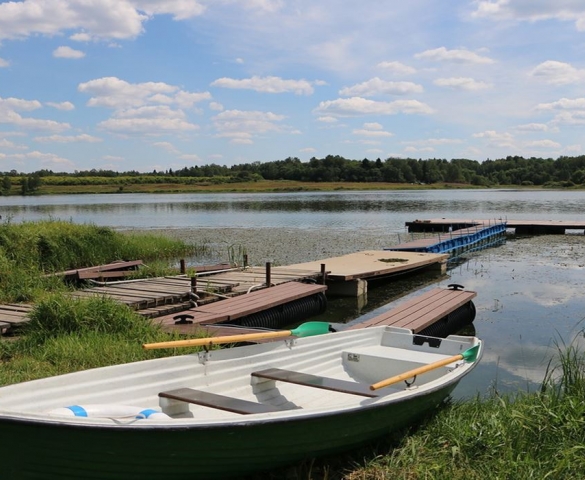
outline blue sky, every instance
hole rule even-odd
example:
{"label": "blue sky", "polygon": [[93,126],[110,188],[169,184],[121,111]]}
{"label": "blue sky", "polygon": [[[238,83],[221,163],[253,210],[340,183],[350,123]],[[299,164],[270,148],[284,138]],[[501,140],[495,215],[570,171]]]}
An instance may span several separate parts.
{"label": "blue sky", "polygon": [[30,172],[45,168],[56,172],[95,169],[151,171],[214,163],[228,165],[298,156],[302,161],[331,154],[353,159],[398,157],[491,159],[514,155],[553,158],[585,154],[585,2],[581,0],[376,1],[328,0],[26,0],[0,3],[0,171]]}

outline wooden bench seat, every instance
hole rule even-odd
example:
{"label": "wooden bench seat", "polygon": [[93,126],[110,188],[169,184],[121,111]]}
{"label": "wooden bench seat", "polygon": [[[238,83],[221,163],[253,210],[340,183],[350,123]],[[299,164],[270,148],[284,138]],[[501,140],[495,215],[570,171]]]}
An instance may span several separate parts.
{"label": "wooden bench seat", "polygon": [[236,398],[189,388],[182,388],[159,393],[159,397],[190,403],[240,414],[255,414],[281,411],[280,409],[272,405],[253,402]]}
{"label": "wooden bench seat", "polygon": [[254,372],[251,375],[255,377],[286,382],[316,388],[373,398],[378,397],[384,393],[369,390],[369,386],[355,382],[325,377],[275,368],[271,368],[265,370]]}

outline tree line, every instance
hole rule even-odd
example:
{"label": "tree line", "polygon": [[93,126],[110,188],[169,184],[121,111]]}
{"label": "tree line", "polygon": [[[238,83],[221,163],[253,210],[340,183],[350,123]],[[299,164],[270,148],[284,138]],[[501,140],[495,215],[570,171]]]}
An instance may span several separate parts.
{"label": "tree line", "polygon": [[231,166],[213,164],[145,173],[134,171],[119,172],[108,170],[77,171],[73,173],[57,173],[46,169],[27,174],[19,173],[14,170],[4,173],[2,181],[2,193],[9,194],[15,185],[19,187],[21,195],[33,193],[43,184],[62,185],[134,183],[193,183],[205,181],[215,183],[269,180],[288,180],[304,182],[379,182],[421,184],[447,183],[486,186],[510,185],[566,187],[585,184],[585,155],[573,157],[563,156],[556,159],[515,156],[481,162],[460,158],[450,160],[433,158],[428,159],[399,158],[351,160],[338,155],[329,155],[323,158],[312,158],[306,163],[295,157],[289,157],[283,160],[247,163]]}

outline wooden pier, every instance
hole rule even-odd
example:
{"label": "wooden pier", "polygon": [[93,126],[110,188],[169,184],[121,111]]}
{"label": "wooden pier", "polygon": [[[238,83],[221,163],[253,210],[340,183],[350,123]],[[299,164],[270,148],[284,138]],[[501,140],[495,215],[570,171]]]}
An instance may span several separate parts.
{"label": "wooden pier", "polygon": [[162,325],[165,330],[176,331],[183,333],[197,333],[211,324],[224,323],[234,323],[243,318],[256,313],[284,305],[297,300],[325,292],[327,288],[325,285],[311,284],[296,282],[288,282],[274,287],[253,291],[249,293],[211,303],[193,307],[179,312],[152,319],[154,323]]}
{"label": "wooden pier", "polygon": [[349,329],[357,329],[383,325],[407,328],[417,334],[466,304],[476,297],[477,293],[473,291],[454,289],[435,288],[419,296],[414,297],[392,309],[364,321],[356,320],[350,323]]}
{"label": "wooden pier", "polygon": [[282,267],[280,269],[293,271],[297,269],[318,269],[323,266],[327,273],[327,284],[329,288],[328,293],[333,295],[354,296],[359,296],[367,292],[367,280],[388,277],[424,269],[434,269],[442,273],[446,273],[446,262],[449,256],[448,254],[442,254],[411,252],[395,252],[368,250],[312,262],[303,263]]}
{"label": "wooden pier", "polygon": [[440,219],[416,220],[405,224],[409,232],[447,232],[460,230],[469,228],[486,226],[498,222],[505,222],[508,229],[513,229],[516,234],[565,234],[567,230],[573,230],[585,232],[585,221],[531,220],[492,220],[476,220],[454,219],[438,218]]}

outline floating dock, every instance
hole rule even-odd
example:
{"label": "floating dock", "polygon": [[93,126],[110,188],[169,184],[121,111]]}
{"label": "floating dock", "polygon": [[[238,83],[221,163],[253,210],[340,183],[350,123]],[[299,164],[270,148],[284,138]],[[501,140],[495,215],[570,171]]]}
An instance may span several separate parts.
{"label": "floating dock", "polygon": [[389,252],[382,250],[368,250],[322,260],[302,263],[279,268],[286,270],[304,269],[308,270],[324,268],[326,272],[326,282],[329,289],[328,293],[333,295],[354,296],[359,296],[367,292],[367,279],[387,278],[424,269],[434,270],[442,273],[446,273],[446,262],[448,258],[448,254],[443,254],[412,252]]}
{"label": "floating dock", "polygon": [[365,319],[359,318],[349,323],[348,329],[357,329],[375,326],[395,326],[409,329],[416,333],[433,336],[445,336],[469,324],[474,320],[476,312],[472,300],[478,294],[473,291],[465,290],[459,285],[451,285],[449,289],[435,288],[411,299],[391,309],[373,317],[369,316]]}
{"label": "floating dock", "polygon": [[500,244],[504,241],[507,227],[506,223],[497,223],[489,226],[482,225],[467,227],[446,233],[433,235],[431,237],[419,238],[391,247],[385,248],[385,250],[392,251],[405,251],[435,253],[448,253],[452,259],[466,252],[477,250]]}
{"label": "floating dock", "polygon": [[[513,229],[516,234],[565,234],[567,230],[573,230],[585,232],[585,221],[559,221],[551,220],[547,221],[531,220],[513,220],[505,219],[507,229]],[[495,220],[476,220],[454,219],[438,218],[440,219],[418,220],[404,223],[410,232],[444,232],[455,231],[475,227],[483,227],[491,223],[493,224]],[[504,222],[502,219],[498,222]]]}

